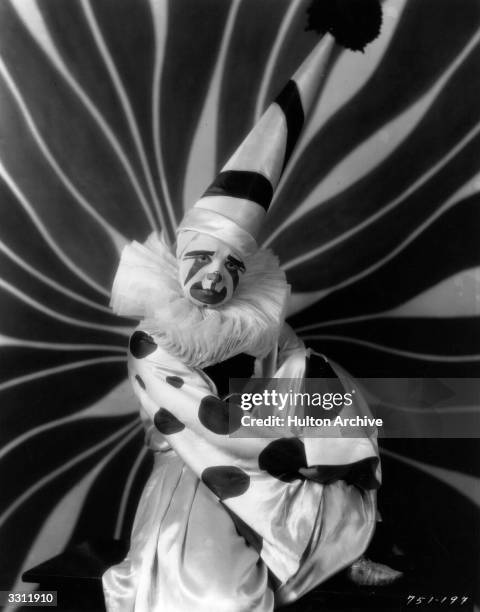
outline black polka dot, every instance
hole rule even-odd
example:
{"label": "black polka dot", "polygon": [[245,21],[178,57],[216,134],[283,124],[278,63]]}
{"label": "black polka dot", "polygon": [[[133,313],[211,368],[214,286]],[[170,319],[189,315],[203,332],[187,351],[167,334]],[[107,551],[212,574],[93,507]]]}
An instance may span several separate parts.
{"label": "black polka dot", "polygon": [[138,383],[142,389],[146,390],[146,386],[144,382],[140,376],[139,375],[135,375],[135,378]]}
{"label": "black polka dot", "polygon": [[158,412],[154,415],[154,423],[156,427],[161,433],[165,435],[169,435],[177,433],[181,431],[185,428],[185,425],[174,416],[174,415],[164,408],[160,408]]}
{"label": "black polka dot", "polygon": [[318,465],[304,470],[305,475],[310,479],[326,485],[339,480],[343,480],[348,484],[353,484],[364,489],[374,489],[379,488],[380,484],[376,476],[376,471],[379,460],[378,457],[368,457],[354,463],[339,465]]}
{"label": "black polka dot", "polygon": [[204,427],[216,434],[222,435],[226,435],[235,431],[240,427],[243,414],[242,410],[236,403],[223,401],[214,396],[210,395],[203,398],[200,404],[198,414],[199,419]]}
{"label": "black polka dot", "polygon": [[259,454],[259,467],[278,479],[286,482],[290,482],[299,478],[304,478],[298,472],[299,469],[307,466],[304,443],[297,438],[283,438],[272,442]]}
{"label": "black polka dot", "polygon": [[248,545],[252,546],[260,554],[263,544],[263,538],[245,522],[226,506],[224,506],[231,518],[235,526],[236,530],[239,535],[244,537]]}
{"label": "black polka dot", "polygon": [[166,382],[172,386],[177,388],[181,388],[183,386],[184,382],[182,378],[177,376],[169,376],[166,378]]}
{"label": "black polka dot", "polygon": [[232,466],[218,466],[214,467],[206,468],[201,475],[202,480],[213,492],[218,497],[222,500],[242,495],[249,488],[250,478],[244,471],[239,468]]}
{"label": "black polka dot", "polygon": [[156,350],[157,346],[152,336],[142,331],[137,331],[131,336],[129,346],[130,351],[134,357],[139,359],[147,356],[152,353]]}

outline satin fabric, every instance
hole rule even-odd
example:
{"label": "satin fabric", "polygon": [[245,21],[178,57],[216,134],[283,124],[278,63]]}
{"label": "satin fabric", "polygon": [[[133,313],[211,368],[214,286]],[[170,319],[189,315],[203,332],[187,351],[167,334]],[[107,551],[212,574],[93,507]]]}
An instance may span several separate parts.
{"label": "satin fabric", "polygon": [[273,606],[273,593],[268,584],[268,575],[266,565],[258,562],[258,555],[237,532],[231,518],[215,497],[175,453],[156,453],[154,468],[140,501],[131,537],[132,544],[127,558],[119,565],[109,570],[104,579],[107,610],[123,610],[178,612],[188,611],[209,612],[231,612],[249,610],[271,610]]}
{"label": "satin fabric", "polygon": [[[250,233],[232,220],[218,212],[213,214],[212,212],[198,205],[187,212],[178,229],[178,239],[181,245],[182,233],[188,231],[206,234],[212,236],[233,247],[242,257],[247,257],[255,253],[258,247],[256,241]],[[253,202],[251,206],[261,208]]]}
{"label": "satin fabric", "polygon": [[[270,611],[276,606],[293,601],[341,569],[349,565],[364,552],[373,532],[376,515],[375,492],[338,480],[327,485],[304,478],[286,482],[259,469],[258,456],[272,439],[236,439],[207,431],[198,420],[198,406],[204,398],[217,392],[213,383],[200,369],[187,367],[164,351],[159,343],[153,353],[141,358],[129,357],[130,378],[141,403],[141,414],[146,427],[146,441],[156,455],[153,471],[139,503],[128,556],[122,563],[109,569],[102,579],[108,612],[177,612],[198,611],[225,612]],[[213,466],[235,466],[249,475],[250,487],[241,494],[221,500],[202,481],[203,471]],[[280,359],[279,374],[299,377],[304,370],[305,349],[290,340]],[[154,424],[154,418],[161,405],[186,427],[171,435],[161,435]],[[375,445],[353,439],[342,455],[342,463],[349,463],[349,456],[371,457],[376,451]],[[181,389],[165,382],[175,376],[182,381]],[[261,540],[261,547],[254,544]]]}

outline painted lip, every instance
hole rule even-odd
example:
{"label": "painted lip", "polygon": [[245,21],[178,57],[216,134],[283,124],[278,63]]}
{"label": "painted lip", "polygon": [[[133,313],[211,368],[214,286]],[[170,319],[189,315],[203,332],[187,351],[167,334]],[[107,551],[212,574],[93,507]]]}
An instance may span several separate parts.
{"label": "painted lip", "polygon": [[219,303],[223,301],[227,294],[227,290],[224,286],[220,292],[208,289],[203,289],[201,283],[195,283],[190,290],[190,295],[196,300],[202,303],[210,305],[214,305]]}

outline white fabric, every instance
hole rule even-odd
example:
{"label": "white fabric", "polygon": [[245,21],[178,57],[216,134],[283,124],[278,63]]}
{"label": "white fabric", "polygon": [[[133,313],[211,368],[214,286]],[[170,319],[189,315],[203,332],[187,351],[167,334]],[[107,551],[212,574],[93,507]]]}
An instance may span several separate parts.
{"label": "white fabric", "polygon": [[235,222],[220,213],[195,206],[195,207],[187,212],[178,229],[177,233],[184,231],[194,231],[212,236],[228,244],[244,257],[254,254],[258,247],[255,239],[251,234]]}
{"label": "white fabric", "polygon": [[240,352],[247,352],[256,357],[264,357],[276,342],[280,329],[289,289],[283,272],[279,267],[277,258],[268,250],[260,250],[244,260],[246,269],[231,300],[215,309],[197,307],[185,297],[179,282],[177,261],[162,239],[153,233],[143,245],[135,241],[124,248],[112,291],[111,306],[115,313],[124,316],[144,319],[144,328],[157,335],[162,345],[186,363],[201,367],[222,361]]}
{"label": "white fabric", "polygon": [[[124,561],[106,572],[103,581],[108,612],[252,612],[272,612],[274,589],[276,603],[290,603],[359,557],[368,545],[375,525],[375,492],[339,480],[328,484],[298,478],[282,480],[259,468],[259,454],[272,442],[273,438],[240,438],[214,433],[199,416],[199,407],[205,397],[215,395],[215,385],[200,369],[188,367],[159,346],[146,357],[129,356],[129,376],[138,397],[150,447],[157,451],[155,466],[138,509],[129,554]],[[233,466],[249,476],[250,487],[219,502],[214,493],[206,488],[202,480],[206,470],[219,466]],[[293,363],[295,372],[297,354],[305,356],[306,351],[300,341],[295,347],[290,337],[285,346],[287,356],[280,354],[285,374],[291,374],[288,364]],[[160,406],[174,417],[180,426],[169,434],[161,434],[154,422]],[[244,522],[236,527],[248,542],[250,533],[262,539],[262,546],[248,545],[236,533],[229,511]],[[184,382],[180,388],[167,382],[172,375]],[[272,571],[277,580],[267,581],[266,566]],[[348,449],[340,462],[350,462]],[[357,442],[352,439],[350,453]]]}

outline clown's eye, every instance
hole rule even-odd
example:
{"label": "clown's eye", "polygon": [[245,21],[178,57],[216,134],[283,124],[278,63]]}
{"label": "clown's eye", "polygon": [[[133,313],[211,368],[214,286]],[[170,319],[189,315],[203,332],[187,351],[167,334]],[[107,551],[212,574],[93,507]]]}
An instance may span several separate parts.
{"label": "clown's eye", "polygon": [[225,264],[226,269],[230,271],[240,270],[239,269],[241,268],[236,264],[232,262],[228,261]]}
{"label": "clown's eye", "polygon": [[201,263],[206,263],[210,261],[210,257],[208,255],[204,254],[200,254],[195,257],[195,260]]}

